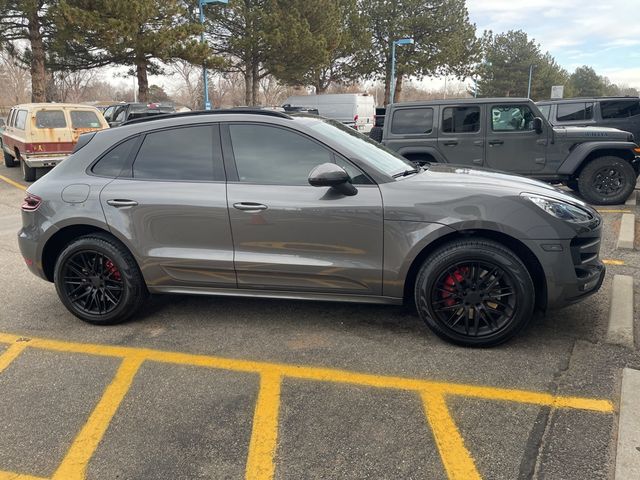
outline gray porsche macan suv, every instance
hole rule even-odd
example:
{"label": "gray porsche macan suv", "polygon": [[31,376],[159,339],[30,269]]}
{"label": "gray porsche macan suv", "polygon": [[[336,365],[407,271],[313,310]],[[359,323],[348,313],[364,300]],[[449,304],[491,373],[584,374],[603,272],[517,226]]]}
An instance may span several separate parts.
{"label": "gray porsche macan suv", "polygon": [[587,204],[544,183],[512,175],[452,165],[434,164],[418,169],[404,159],[348,127],[320,117],[262,111],[228,110],[171,115],[135,121],[124,126],[82,136],[74,154],[30,187],[22,208],[23,224],[18,241],[26,263],[35,274],[54,283],[60,299],[73,314],[87,322],[106,325],[132,318],[149,293],[227,295],[400,304],[406,300],[414,301],[420,316],[437,335],[456,344],[491,347],[512,337],[528,323],[535,309],[560,308],[598,291],[606,271],[598,257],[602,218]]}

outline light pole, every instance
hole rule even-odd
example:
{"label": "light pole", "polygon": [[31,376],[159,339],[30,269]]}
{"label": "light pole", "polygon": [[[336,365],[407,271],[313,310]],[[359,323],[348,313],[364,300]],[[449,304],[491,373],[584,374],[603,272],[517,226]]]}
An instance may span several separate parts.
{"label": "light pole", "polygon": [[[204,26],[205,21],[204,10],[204,5],[211,4],[228,4],[228,0],[198,0],[199,10],[199,14],[200,22],[203,26],[203,30],[201,34],[201,41],[204,45],[205,41]],[[203,77],[204,97],[204,110],[211,110],[211,104],[209,99],[208,84],[208,76],[206,64],[206,60],[203,63],[203,71],[202,73]]]}
{"label": "light pole", "polygon": [[527,98],[531,98],[531,89],[532,77],[534,65],[532,64],[530,65],[529,74],[528,87]]}
{"label": "light pole", "polygon": [[414,44],[414,38],[402,38],[392,42],[392,58],[391,71],[390,94],[390,104],[393,104],[394,100],[395,82],[395,49],[396,45],[407,45]]}

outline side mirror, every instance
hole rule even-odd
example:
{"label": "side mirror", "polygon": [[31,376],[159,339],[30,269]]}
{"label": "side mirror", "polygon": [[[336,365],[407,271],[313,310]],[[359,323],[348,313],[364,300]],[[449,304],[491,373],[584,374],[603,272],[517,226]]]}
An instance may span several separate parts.
{"label": "side mirror", "polygon": [[316,187],[331,187],[337,190],[341,193],[350,196],[357,194],[357,189],[351,184],[351,180],[347,172],[341,167],[333,163],[324,163],[314,168],[310,173],[308,179],[309,184]]}
{"label": "side mirror", "polygon": [[543,131],[543,122],[542,118],[538,117],[533,118],[533,128],[537,134],[541,134]]}

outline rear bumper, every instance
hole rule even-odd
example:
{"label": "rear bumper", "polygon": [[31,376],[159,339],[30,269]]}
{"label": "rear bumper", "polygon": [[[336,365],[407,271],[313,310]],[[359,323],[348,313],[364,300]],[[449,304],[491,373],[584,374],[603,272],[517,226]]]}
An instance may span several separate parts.
{"label": "rear bumper", "polygon": [[68,153],[67,155],[45,156],[31,156],[26,155],[22,158],[28,166],[32,168],[53,167],[68,157]]}

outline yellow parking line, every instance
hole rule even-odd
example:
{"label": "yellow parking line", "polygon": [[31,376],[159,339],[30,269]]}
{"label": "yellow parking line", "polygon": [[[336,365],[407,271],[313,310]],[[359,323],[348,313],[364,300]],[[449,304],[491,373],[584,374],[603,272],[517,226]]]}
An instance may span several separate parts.
{"label": "yellow parking line", "polygon": [[625,265],[625,262],[622,260],[608,259],[604,259],[601,261],[605,264],[610,265],[619,265],[617,266]]}
{"label": "yellow parking line", "polygon": [[89,418],[76,437],[59,467],[53,475],[52,480],[84,480],[87,466],[90,460],[109,425],[120,404],[130,387],[134,377],[143,361],[143,358],[130,357],[123,360],[112,382],[108,385]]}
{"label": "yellow parking line", "polygon": [[[78,353],[110,357],[134,357],[156,362],[206,367],[233,371],[250,372],[263,374],[274,373],[287,377],[328,382],[354,384],[371,387],[418,391],[436,391],[441,393],[495,400],[534,404],[559,408],[569,408],[589,410],[604,413],[613,413],[613,405],[609,400],[574,397],[556,396],[546,393],[523,390],[481,386],[361,373],[327,368],[303,366],[234,359],[212,356],[129,347],[89,344],[34,338],[29,338],[29,347],[63,352]],[[0,333],[0,343],[12,343],[23,337],[15,335]]]}
{"label": "yellow parking line", "polygon": [[27,342],[23,342],[19,343],[14,343],[9,346],[5,352],[0,355],[0,372],[6,369],[9,365],[27,346]]}
{"label": "yellow parking line", "polygon": [[426,416],[433,433],[435,442],[445,469],[450,480],[480,480],[481,477],[469,452],[465,446],[463,439],[449,412],[445,399],[442,394],[424,391],[421,395]]}
{"label": "yellow parking line", "polygon": [[[324,382],[344,383],[364,386],[417,392],[421,395],[428,422],[432,429],[438,449],[449,479],[475,479],[481,478],[446,405],[445,396],[450,395],[549,406],[555,408],[569,408],[609,414],[615,410],[609,400],[566,396],[556,396],[548,393],[369,374],[332,369],[244,360],[130,347],[123,347],[21,337],[16,335],[0,333],[0,343],[9,343],[9,347],[0,358],[0,365],[6,366],[27,347],[63,352],[122,358],[122,362],[112,382],[106,389],[87,421],[74,440],[51,480],[80,480],[84,478],[88,464],[131,385],[140,365],[145,361],[196,366],[260,374],[260,387],[254,413],[253,425],[245,474],[247,480],[271,480],[275,472],[275,454],[277,443],[281,382],[286,377]],[[0,472],[0,480],[13,479],[42,480],[7,472]]]}
{"label": "yellow parking line", "polygon": [[0,480],[50,480],[42,477],[38,477],[30,475],[17,473],[16,472],[0,471]]}
{"label": "yellow parking line", "polygon": [[598,209],[596,210],[600,213],[631,213],[631,210],[625,209]]}
{"label": "yellow parking line", "polygon": [[27,187],[6,177],[2,175],[0,175],[0,180],[1,180],[13,186],[22,190],[26,190],[28,188]]}
{"label": "yellow parking line", "polygon": [[278,419],[280,400],[281,375],[271,373],[261,375],[260,388],[254,414],[252,434],[250,442],[245,476],[246,480],[271,480],[274,475],[275,467],[274,460],[277,443]]}

